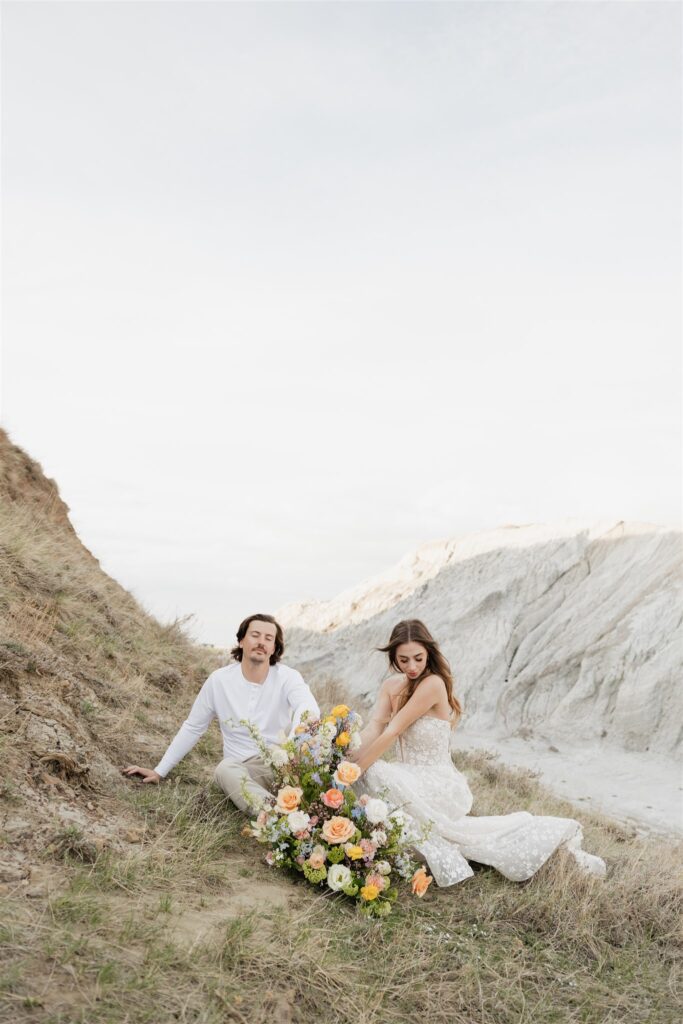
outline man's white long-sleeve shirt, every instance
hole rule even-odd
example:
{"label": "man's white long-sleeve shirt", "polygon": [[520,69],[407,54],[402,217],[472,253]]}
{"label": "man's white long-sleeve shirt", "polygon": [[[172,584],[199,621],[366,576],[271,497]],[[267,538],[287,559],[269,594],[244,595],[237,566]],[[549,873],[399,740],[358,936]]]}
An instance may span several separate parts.
{"label": "man's white long-sleeve shirt", "polygon": [[241,663],[236,662],[215,671],[205,681],[186,720],[182,725],[155,770],[162,777],[166,776],[195,745],[205,733],[214,717],[218,718],[223,737],[223,756],[239,763],[260,752],[246,728],[237,724],[243,718],[256,725],[268,746],[276,744],[281,731],[290,734],[298,723],[304,711],[309,710],[316,719],[321,714],[314,697],[299,672],[279,663],[271,667],[263,684],[251,683],[243,677]]}

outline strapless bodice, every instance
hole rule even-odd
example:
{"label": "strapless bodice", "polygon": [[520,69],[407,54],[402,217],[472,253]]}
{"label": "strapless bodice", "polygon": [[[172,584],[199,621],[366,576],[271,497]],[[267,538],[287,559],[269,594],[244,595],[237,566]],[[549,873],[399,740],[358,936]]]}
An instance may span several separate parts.
{"label": "strapless bodice", "polygon": [[450,751],[450,741],[451,727],[448,721],[430,716],[424,716],[418,719],[403,732],[399,739],[400,759],[405,763],[420,765],[426,765],[445,764],[452,765]]}

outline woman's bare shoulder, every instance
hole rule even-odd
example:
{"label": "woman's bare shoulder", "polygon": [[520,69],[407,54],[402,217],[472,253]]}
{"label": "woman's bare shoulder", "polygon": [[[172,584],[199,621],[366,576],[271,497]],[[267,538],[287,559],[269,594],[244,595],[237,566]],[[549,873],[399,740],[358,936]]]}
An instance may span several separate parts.
{"label": "woman's bare shoulder", "polygon": [[382,688],[391,695],[396,695],[405,685],[406,681],[404,675],[395,675],[384,680],[382,684]]}
{"label": "woman's bare shoulder", "polygon": [[423,679],[420,685],[433,691],[436,693],[447,692],[446,684],[442,677],[436,674],[430,674]]}

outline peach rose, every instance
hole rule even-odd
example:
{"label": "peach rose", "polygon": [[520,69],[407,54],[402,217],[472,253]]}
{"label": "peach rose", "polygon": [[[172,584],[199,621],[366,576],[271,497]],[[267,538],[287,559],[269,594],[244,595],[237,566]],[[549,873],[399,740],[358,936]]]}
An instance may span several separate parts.
{"label": "peach rose", "polygon": [[421,898],[425,894],[429,886],[433,880],[432,876],[427,875],[424,867],[417,869],[412,877],[412,893]]}
{"label": "peach rose", "polygon": [[346,817],[340,816],[334,816],[324,822],[322,829],[322,834],[326,841],[331,844],[339,844],[346,843],[356,831],[356,827],[352,821]]}
{"label": "peach rose", "polygon": [[347,731],[342,731],[337,737],[335,742],[337,746],[341,747],[345,747],[349,745],[350,741],[350,735]]}
{"label": "peach rose", "polygon": [[367,901],[371,901],[377,898],[380,891],[378,887],[372,884],[367,884],[361,888],[360,893],[363,900]]}
{"label": "peach rose", "polygon": [[312,869],[317,870],[323,866],[326,858],[326,852],[323,846],[316,846],[313,850],[308,860],[308,863]]}
{"label": "peach rose", "polygon": [[330,808],[336,810],[344,803],[344,795],[339,789],[331,788],[323,794],[321,798],[323,803]]}
{"label": "peach rose", "polygon": [[278,791],[276,803],[277,810],[281,813],[289,813],[296,810],[299,806],[303,792],[302,788],[289,786],[285,786]]}
{"label": "peach rose", "polygon": [[331,711],[331,715],[339,718],[343,718],[349,714],[350,708],[344,704],[341,704],[334,707]]}
{"label": "peach rose", "polygon": [[345,761],[341,761],[338,766],[334,774],[334,778],[335,782],[347,785],[351,785],[357,781],[361,776],[362,772],[358,765],[353,762]]}

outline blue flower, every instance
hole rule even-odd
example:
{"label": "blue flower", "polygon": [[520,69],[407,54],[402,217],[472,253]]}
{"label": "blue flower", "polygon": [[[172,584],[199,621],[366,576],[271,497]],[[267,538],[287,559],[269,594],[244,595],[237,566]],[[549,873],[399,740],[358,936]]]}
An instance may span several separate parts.
{"label": "blue flower", "polygon": [[352,808],[351,813],[351,817],[356,820],[364,815],[364,810],[361,805],[357,805]]}
{"label": "blue flower", "polygon": [[318,785],[322,785],[322,780],[320,775],[316,772],[311,775],[311,777],[312,781],[316,783]]}

